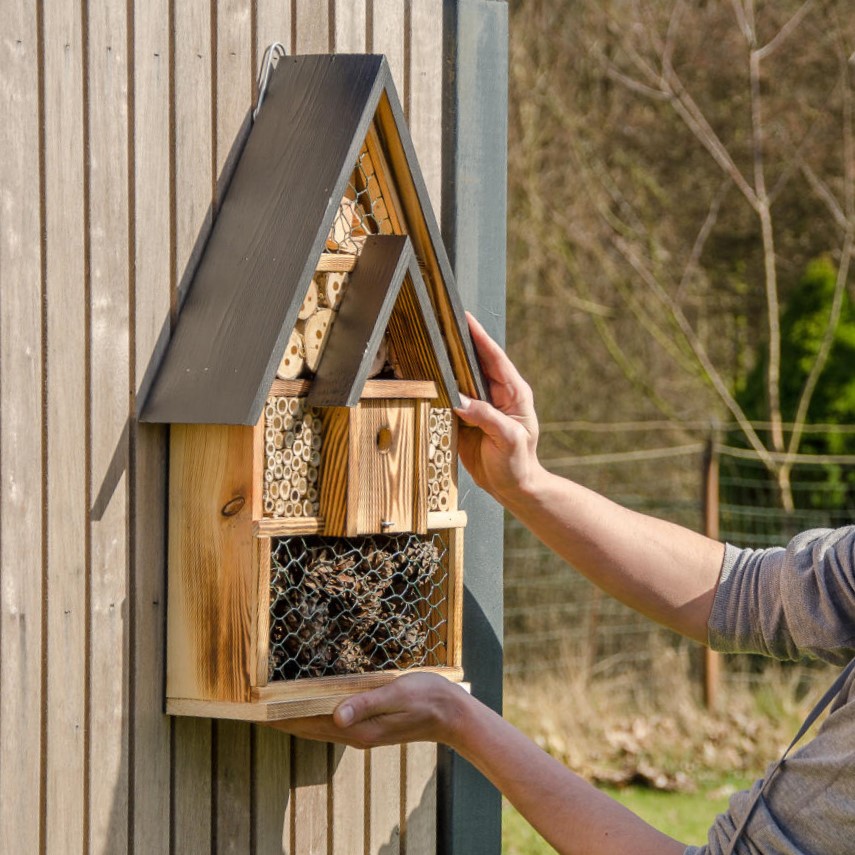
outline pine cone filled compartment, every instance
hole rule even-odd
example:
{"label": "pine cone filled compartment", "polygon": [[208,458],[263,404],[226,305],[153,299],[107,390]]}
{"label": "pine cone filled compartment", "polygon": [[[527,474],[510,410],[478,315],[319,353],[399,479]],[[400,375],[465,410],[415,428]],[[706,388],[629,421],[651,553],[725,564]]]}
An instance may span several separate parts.
{"label": "pine cone filled compartment", "polygon": [[448,537],[443,531],[424,535],[409,534],[348,538],[300,536],[273,539],[271,546],[268,682],[446,665],[448,632]]}

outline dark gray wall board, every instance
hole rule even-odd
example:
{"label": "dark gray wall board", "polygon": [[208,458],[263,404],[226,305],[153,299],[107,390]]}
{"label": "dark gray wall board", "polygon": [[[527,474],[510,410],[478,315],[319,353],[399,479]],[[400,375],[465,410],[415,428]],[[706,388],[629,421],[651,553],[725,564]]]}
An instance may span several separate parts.
{"label": "dark gray wall board", "polygon": [[433,352],[440,376],[438,380],[455,403],[460,402],[456,390],[456,383],[441,334],[409,238],[389,235],[368,237],[349,282],[308,396],[308,404],[323,407],[352,407],[358,403],[374,357],[378,350],[406,276],[410,276],[421,313],[422,330]]}
{"label": "dark gray wall board", "polygon": [[[444,0],[445,78],[442,229],[463,301],[499,342],[504,342],[506,229],[508,5],[500,0]],[[463,662],[474,696],[500,712],[502,703],[502,632],[503,610],[502,577],[503,511],[489,496],[475,487],[467,475],[461,474],[460,500],[469,515],[465,545],[465,576]],[[440,852],[455,855],[498,855],[501,849],[501,802],[499,794],[475,769],[452,752],[443,749],[440,758]]]}

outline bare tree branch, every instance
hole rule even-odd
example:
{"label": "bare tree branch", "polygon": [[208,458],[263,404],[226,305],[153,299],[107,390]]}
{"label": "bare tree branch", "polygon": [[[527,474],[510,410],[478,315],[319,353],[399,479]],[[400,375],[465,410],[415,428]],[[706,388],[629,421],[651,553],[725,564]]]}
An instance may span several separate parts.
{"label": "bare tree branch", "polygon": [[797,29],[807,14],[815,4],[815,0],[805,0],[801,7],[797,10],[772,39],[763,46],[755,51],[758,55],[758,59],[762,61],[772,55]]}
{"label": "bare tree branch", "polygon": [[711,200],[710,207],[698,233],[687,261],[676,293],[676,298],[678,301],[686,289],[691,278],[699,263],[704,248],[718,218],[719,211],[730,185],[726,178],[721,184]]}

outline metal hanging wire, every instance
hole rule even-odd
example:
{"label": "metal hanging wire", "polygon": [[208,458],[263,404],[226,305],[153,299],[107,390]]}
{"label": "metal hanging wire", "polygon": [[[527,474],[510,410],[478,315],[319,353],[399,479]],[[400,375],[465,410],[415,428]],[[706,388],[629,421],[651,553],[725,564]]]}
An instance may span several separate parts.
{"label": "metal hanging wire", "polygon": [[271,73],[278,63],[279,60],[287,55],[287,50],[281,42],[274,42],[266,49],[263,57],[258,80],[258,98],[256,106],[252,113],[253,122],[256,120],[262,106],[267,90]]}

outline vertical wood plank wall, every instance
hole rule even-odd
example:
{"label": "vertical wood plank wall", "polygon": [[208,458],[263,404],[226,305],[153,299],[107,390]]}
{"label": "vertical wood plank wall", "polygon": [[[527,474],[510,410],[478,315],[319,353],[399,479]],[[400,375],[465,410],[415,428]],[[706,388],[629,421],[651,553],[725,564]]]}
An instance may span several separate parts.
{"label": "vertical wood plank wall", "polygon": [[167,431],[136,423],[136,405],[151,383],[249,122],[261,56],[271,41],[282,41],[290,52],[382,52],[388,55],[435,208],[440,211],[443,0],[50,0],[4,0],[4,37],[0,46],[0,97],[5,118],[0,129],[0,853],[182,853],[243,853],[425,855],[436,851],[436,749],[427,744],[365,752],[303,742],[266,728],[231,722],[169,718],[163,715]]}

